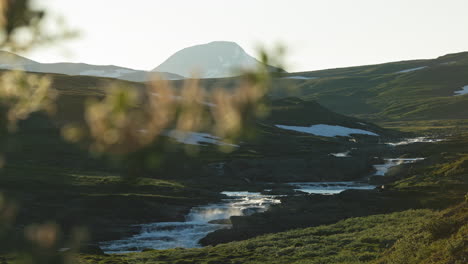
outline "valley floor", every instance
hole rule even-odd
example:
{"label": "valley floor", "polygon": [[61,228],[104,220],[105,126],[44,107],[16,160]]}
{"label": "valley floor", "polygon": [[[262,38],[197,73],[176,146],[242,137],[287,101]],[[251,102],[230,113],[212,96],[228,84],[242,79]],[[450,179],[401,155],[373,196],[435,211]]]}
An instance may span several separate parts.
{"label": "valley floor", "polygon": [[[384,191],[372,190],[350,190],[334,196],[308,195],[285,197],[280,205],[272,207],[268,212],[245,217],[232,217],[233,228],[212,233],[202,242],[210,246],[192,249],[146,250],[140,253],[105,255],[98,250],[83,251],[79,254],[60,253],[57,257],[72,258],[78,263],[86,264],[91,263],[209,263],[213,264],[252,263],[466,263],[468,256],[468,211],[466,202],[468,187],[468,134],[458,134],[438,143],[418,143],[395,147],[391,154],[409,157],[425,157],[424,161],[403,165],[387,173]],[[24,162],[10,162],[3,171],[0,183],[7,196],[21,201],[23,206],[18,219],[22,225],[44,222],[51,217],[70,227],[77,223],[89,224],[94,241],[116,239],[139,231],[130,227],[137,219],[141,223],[153,221],[181,221],[191,207],[220,200],[219,192],[223,190],[245,188],[253,190],[266,186],[257,186],[242,179],[217,181],[212,176],[203,180],[180,177],[169,180],[144,178],[131,181],[109,174],[62,170],[55,167],[40,167]],[[18,258],[13,255],[4,255],[0,260],[4,263],[18,263]]]}
{"label": "valley floor", "polygon": [[[269,263],[465,263],[468,259],[468,206],[466,202],[468,187],[468,142],[466,136],[452,138],[436,144],[418,144],[404,146],[406,153],[418,152],[427,158],[424,162],[401,168],[398,172],[394,172],[398,177],[396,182],[387,185],[388,191],[380,192],[370,191],[377,197],[387,197],[385,204],[375,203],[375,198],[369,206],[368,195],[362,196],[354,202],[360,202],[364,217],[354,217],[332,224],[286,231],[268,230],[268,234],[237,242],[233,242],[195,249],[148,250],[144,252],[122,255],[80,255],[79,263]],[[271,212],[248,218],[244,220],[258,228],[256,221],[271,221],[272,227],[276,223],[293,222],[308,214],[308,210],[318,209],[321,200],[310,196],[297,197]],[[344,205],[354,191],[348,191],[342,195],[348,199],[340,200]],[[374,207],[384,206],[380,212]],[[340,215],[346,219],[352,215]],[[237,230],[234,223],[234,232],[242,232]],[[407,209],[413,207],[422,209]],[[293,228],[293,225],[283,229]],[[330,198],[323,198],[329,202]],[[304,203],[301,198],[309,202]],[[287,216],[288,220],[281,216]]]}
{"label": "valley floor", "polygon": [[348,219],[335,224],[295,230],[263,236],[239,242],[233,242],[216,246],[197,249],[149,250],[144,252],[124,255],[98,256],[81,255],[78,263],[175,263],[179,264],[198,263],[216,264],[241,263],[368,263],[465,263],[468,257],[466,241],[468,233],[468,206],[465,202],[441,212],[437,212],[429,210],[411,210],[395,213]]}

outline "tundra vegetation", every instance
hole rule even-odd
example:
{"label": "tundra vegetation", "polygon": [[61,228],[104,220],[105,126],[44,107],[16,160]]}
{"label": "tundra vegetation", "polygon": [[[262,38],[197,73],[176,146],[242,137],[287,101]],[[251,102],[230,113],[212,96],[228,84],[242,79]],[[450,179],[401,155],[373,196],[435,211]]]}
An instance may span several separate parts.
{"label": "tundra vegetation", "polygon": [[[228,79],[222,85],[214,79],[171,81],[156,78],[145,84],[105,78],[5,71],[0,72],[0,165],[0,262],[5,263],[347,263],[464,263],[468,261],[467,238],[468,142],[466,117],[466,96],[452,97],[453,90],[466,84],[467,54],[443,56],[433,61],[415,61],[314,72],[300,75],[318,78],[287,79],[288,73],[270,73],[266,67]],[[425,157],[424,161],[392,169],[384,179],[373,179],[385,185],[385,191],[346,191],[336,196],[300,195],[282,198],[282,202],[264,213],[232,218],[233,228],[213,233],[202,241],[207,247],[189,249],[147,250],[137,253],[106,255],[92,242],[116,239],[134,234],[133,224],[155,221],[181,221],[191,207],[221,200],[220,191],[239,189],[257,191],[266,189],[266,182],[275,182],[278,193],[289,191],[282,183],[288,181],[354,180],[366,173],[371,173],[375,155]],[[41,23],[48,14],[43,10],[32,10],[28,0],[0,1],[0,49],[13,51],[25,50],[74,36],[74,32],[62,28],[56,33],[44,31]],[[335,125],[350,125],[379,134],[379,138],[356,136],[355,143],[340,137],[321,137],[279,129],[275,124],[307,126],[324,123]],[[423,135],[444,137],[444,141],[431,144],[418,143],[393,148],[379,144],[378,140],[418,136]],[[192,145],[176,143],[172,136],[185,138],[192,130],[208,133],[221,140],[223,144]],[[280,67],[283,48],[269,53],[261,53],[262,63]],[[321,154],[352,150],[349,160]],[[223,162],[228,170],[220,177],[211,165]],[[417,67],[421,69],[409,73],[404,70]]]}

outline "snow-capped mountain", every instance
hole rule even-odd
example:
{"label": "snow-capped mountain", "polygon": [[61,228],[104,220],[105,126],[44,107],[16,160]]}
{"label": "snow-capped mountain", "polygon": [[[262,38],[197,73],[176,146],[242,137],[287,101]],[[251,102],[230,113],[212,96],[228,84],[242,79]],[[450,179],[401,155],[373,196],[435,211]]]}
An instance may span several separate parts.
{"label": "snow-capped mountain", "polygon": [[[82,63],[40,63],[6,51],[0,51],[0,69],[18,69],[30,72],[53,73],[71,75],[81,75],[103,77],[113,78],[138,82],[143,82],[147,80],[150,74],[154,74],[154,72],[141,71],[123,67],[110,65],[102,66],[104,65],[93,65]],[[170,80],[183,79],[182,77],[171,73],[158,72],[162,77]]]}
{"label": "snow-capped mountain", "polygon": [[[249,55],[237,44],[233,42],[221,41],[217,41],[206,44],[198,45],[186,48],[178,51],[157,67],[152,71],[167,72],[174,73],[186,77],[190,77],[195,73],[197,77],[204,78],[219,78],[235,76],[239,74],[239,70],[252,69],[256,68],[261,62]],[[283,70],[270,66],[268,66],[271,71],[281,71]]]}

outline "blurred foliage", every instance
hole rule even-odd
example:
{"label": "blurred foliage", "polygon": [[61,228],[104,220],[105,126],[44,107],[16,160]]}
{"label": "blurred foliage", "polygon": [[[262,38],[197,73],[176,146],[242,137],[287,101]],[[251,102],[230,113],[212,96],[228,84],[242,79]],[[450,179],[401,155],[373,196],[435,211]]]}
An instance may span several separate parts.
{"label": "blurred foliage", "polygon": [[2,120],[7,121],[1,123],[2,126],[6,125],[9,132],[15,130],[17,121],[25,119],[32,113],[38,111],[45,110],[49,112],[53,112],[53,104],[56,94],[50,87],[50,79],[46,76],[29,75],[23,72],[17,71],[10,71],[3,74],[0,79],[0,105]]}
{"label": "blurred foliage", "polygon": [[[218,146],[220,150],[226,152],[233,151],[235,144],[240,138],[252,136],[254,122],[268,114],[266,95],[270,86],[271,75],[276,73],[268,72],[267,63],[272,60],[266,51],[261,51],[262,63],[256,70],[240,72],[239,83],[235,88],[226,88],[221,86],[209,92],[200,84],[200,80],[195,77],[184,80],[182,87],[176,87],[173,82],[161,79],[156,75],[146,84],[146,88],[142,91],[129,86],[113,84],[109,87],[103,88],[106,92],[104,97],[89,99],[84,114],[86,125],[68,124],[62,128],[62,133],[65,139],[88,146],[92,152],[109,155],[126,156],[158,143],[161,136],[172,135],[179,138],[189,137],[192,132],[210,133],[224,142]],[[197,153],[196,146],[185,146],[188,153]],[[280,54],[272,54],[278,62]]]}
{"label": "blurred foliage", "polygon": [[[246,134],[244,130],[255,119],[267,113],[266,106],[262,102],[269,88],[270,75],[265,64],[256,70],[242,73],[240,86],[236,89],[226,89],[220,88],[208,94],[197,78],[187,79],[181,89],[172,86],[170,82],[155,77],[143,92],[117,84],[105,88],[107,94],[102,98],[93,98],[88,101],[83,114],[86,126],[69,124],[62,127],[62,134],[66,140],[88,146],[93,153],[99,153],[111,156],[124,156],[123,161],[128,163],[136,158],[146,160],[150,157],[161,155],[162,148],[152,148],[152,152],[144,149],[158,141],[159,137],[171,133],[210,132],[228,142],[232,142]],[[69,236],[64,237],[58,225],[51,222],[32,224],[18,230],[15,225],[16,203],[11,201],[7,202],[0,195],[0,247],[0,261],[10,263],[69,263],[71,254],[80,249],[80,242],[86,239],[86,230],[78,229]],[[51,87],[52,81],[49,77],[17,71],[8,71],[0,75],[0,132],[2,136],[15,131],[18,121],[26,119],[34,112],[45,111],[52,114],[55,108],[54,101],[59,94]],[[26,51],[41,45],[48,44],[74,36],[74,32],[62,27],[58,28],[58,33],[53,33],[45,29],[44,22],[48,14],[45,10],[35,10],[29,0],[0,0],[0,49],[12,51]],[[268,63],[267,51],[261,55],[263,62]],[[224,144],[222,150],[228,152],[233,145]],[[0,166],[5,162],[0,155]],[[140,176],[134,173],[130,176]]]}
{"label": "blurred foliage", "polygon": [[[36,224],[24,227],[24,234],[14,225],[18,207],[16,203],[7,199],[4,195],[0,193],[0,263],[11,263],[10,259],[14,259],[14,263],[67,263],[70,258],[70,254],[57,254],[59,240],[62,244],[59,227],[53,223]],[[50,79],[46,76],[31,75],[18,71],[8,71],[1,74],[0,79],[0,137],[1,135],[0,146],[3,146],[7,137],[6,133],[15,132],[17,121],[26,119],[31,113],[41,111],[53,112],[56,93],[50,86]],[[12,51],[25,51],[44,44],[48,44],[74,36],[74,33],[62,27],[55,33],[48,32],[45,28],[43,23],[46,16],[45,10],[37,10],[32,8],[31,0],[0,0],[0,49]],[[79,244],[85,238],[86,232],[78,230],[67,243],[75,249],[79,249]],[[0,155],[0,166],[2,168],[4,161]]]}
{"label": "blurred foliage", "polygon": [[[19,51],[25,51],[44,44],[48,44],[70,38],[77,34],[62,26],[55,34],[45,29],[44,22],[47,17],[46,11],[34,9],[30,0],[0,0],[0,49],[4,50]],[[0,121],[0,135],[14,130],[18,120],[26,119],[31,113],[44,110],[48,111],[49,113],[53,112],[53,103],[56,93],[50,87],[50,79],[46,76],[41,77],[17,71],[3,73],[0,77],[0,108],[1,112]],[[56,23],[63,26],[63,23]]]}
{"label": "blurred foliage", "polygon": [[45,30],[44,22],[48,15],[45,10],[32,9],[32,0],[0,0],[0,48],[13,51],[24,51],[46,44],[50,44],[54,42],[61,41],[67,38],[72,38],[76,36],[77,32],[69,30],[64,24],[62,19],[57,18],[54,22],[58,27],[57,32],[52,33],[52,32]]}

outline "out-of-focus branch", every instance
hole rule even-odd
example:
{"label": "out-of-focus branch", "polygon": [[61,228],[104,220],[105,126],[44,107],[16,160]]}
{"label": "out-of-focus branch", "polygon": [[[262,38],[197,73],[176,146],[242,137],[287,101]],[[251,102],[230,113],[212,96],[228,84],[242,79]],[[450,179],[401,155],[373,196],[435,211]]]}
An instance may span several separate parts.
{"label": "out-of-focus branch", "polygon": [[77,32],[70,30],[66,27],[61,19],[56,19],[55,23],[59,28],[55,34],[46,30],[44,26],[44,22],[48,15],[45,10],[38,10],[31,8],[31,0],[0,0],[0,49],[14,51],[23,51],[40,46],[40,45],[49,44],[66,39],[72,38],[76,36]]}
{"label": "out-of-focus branch", "polygon": [[220,144],[221,151],[232,151],[233,143],[251,127],[257,118],[264,116],[268,113],[268,108],[264,102],[270,86],[271,76],[267,64],[270,58],[264,50],[261,54],[263,62],[262,66],[256,70],[245,71],[239,76],[240,84],[233,89],[219,88],[209,92],[201,85],[202,81],[196,78],[186,79],[181,89],[173,87],[171,82],[157,78],[148,84],[144,93],[138,93],[133,87],[109,87],[104,89],[107,93],[104,99],[90,101],[85,111],[87,128],[68,126],[62,131],[64,136],[71,141],[78,142],[83,139],[87,142],[91,141],[91,149],[100,153],[121,154],[131,153],[145,147],[158,140],[160,136],[177,133],[177,137],[185,135],[190,136],[190,132],[209,132],[229,144]]}

